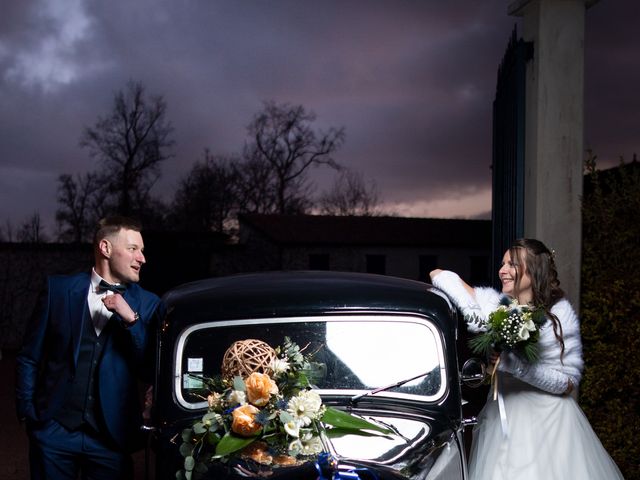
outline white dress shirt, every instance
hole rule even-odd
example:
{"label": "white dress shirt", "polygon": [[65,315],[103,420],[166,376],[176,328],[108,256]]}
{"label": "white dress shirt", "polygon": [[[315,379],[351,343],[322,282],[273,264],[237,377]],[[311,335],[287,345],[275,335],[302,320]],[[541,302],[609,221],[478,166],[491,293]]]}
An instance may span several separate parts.
{"label": "white dress shirt", "polygon": [[92,268],[91,279],[91,284],[89,290],[87,299],[90,313],[96,334],[98,337],[108,321],[113,314],[105,306],[102,300],[105,296],[114,294],[112,291],[99,289],[99,285],[103,278]]}

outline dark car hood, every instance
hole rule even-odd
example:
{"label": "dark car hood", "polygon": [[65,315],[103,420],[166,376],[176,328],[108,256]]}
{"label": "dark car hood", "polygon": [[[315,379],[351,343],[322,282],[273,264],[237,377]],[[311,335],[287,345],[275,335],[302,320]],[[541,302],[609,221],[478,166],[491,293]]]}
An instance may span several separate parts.
{"label": "dark car hood", "polygon": [[[367,419],[391,430],[390,434],[370,433],[351,433],[337,429],[328,428],[322,433],[323,454],[332,460],[333,470],[341,472],[343,478],[352,478],[390,480],[425,478],[423,475],[455,439],[455,435],[446,418],[436,415],[429,417],[414,415],[379,413],[374,415],[366,415]],[[293,479],[302,480],[315,480],[319,478],[319,472],[327,464],[317,456],[307,458],[292,466],[283,466],[259,463],[247,458],[234,458],[227,462],[213,462],[204,478],[210,479],[227,479],[266,478],[277,480]],[[333,478],[330,474],[324,478]]]}

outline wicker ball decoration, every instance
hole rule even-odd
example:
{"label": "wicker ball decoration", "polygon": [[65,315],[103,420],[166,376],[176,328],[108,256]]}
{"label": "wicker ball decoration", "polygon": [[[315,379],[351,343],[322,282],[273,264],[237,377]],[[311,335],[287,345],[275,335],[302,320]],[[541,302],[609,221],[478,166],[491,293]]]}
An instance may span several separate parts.
{"label": "wicker ball decoration", "polygon": [[276,357],[276,352],[271,346],[261,340],[251,339],[245,339],[233,343],[226,351],[223,358],[221,369],[222,377],[230,379],[237,375],[245,377],[255,372],[267,374],[271,374],[272,371],[271,366]]}

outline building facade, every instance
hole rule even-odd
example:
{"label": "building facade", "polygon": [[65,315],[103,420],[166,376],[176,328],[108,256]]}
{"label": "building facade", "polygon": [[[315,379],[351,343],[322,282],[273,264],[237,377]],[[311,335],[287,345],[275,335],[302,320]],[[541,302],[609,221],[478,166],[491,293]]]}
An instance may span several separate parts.
{"label": "building facade", "polygon": [[428,282],[428,273],[435,268],[453,269],[473,284],[488,284],[491,241],[491,222],[487,220],[468,220],[367,216],[269,215],[250,214],[239,217],[239,241],[232,254],[214,261],[211,273],[220,274],[242,271],[281,270],[326,270],[377,273]]}

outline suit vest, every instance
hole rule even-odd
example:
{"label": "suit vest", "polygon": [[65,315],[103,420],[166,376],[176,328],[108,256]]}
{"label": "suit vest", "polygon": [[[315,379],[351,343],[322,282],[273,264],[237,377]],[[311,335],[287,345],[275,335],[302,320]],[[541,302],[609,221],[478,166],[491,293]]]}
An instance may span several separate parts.
{"label": "suit vest", "polygon": [[69,430],[76,430],[84,426],[89,426],[97,432],[104,432],[102,417],[98,395],[98,381],[99,367],[104,347],[110,333],[109,321],[105,326],[100,335],[96,335],[93,323],[88,308],[86,308],[84,318],[78,358],[74,375],[64,403],[59,411],[53,418]]}

